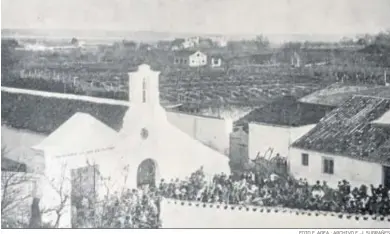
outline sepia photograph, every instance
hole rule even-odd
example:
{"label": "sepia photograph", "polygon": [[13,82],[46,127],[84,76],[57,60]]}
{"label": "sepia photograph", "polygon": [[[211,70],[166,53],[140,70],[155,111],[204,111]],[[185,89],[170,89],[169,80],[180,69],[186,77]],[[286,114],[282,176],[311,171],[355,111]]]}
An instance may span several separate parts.
{"label": "sepia photograph", "polygon": [[1,229],[100,229],[278,229],[290,229],[289,233],[304,234],[304,229],[379,229],[378,234],[390,233],[390,0],[32,0],[1,0]]}

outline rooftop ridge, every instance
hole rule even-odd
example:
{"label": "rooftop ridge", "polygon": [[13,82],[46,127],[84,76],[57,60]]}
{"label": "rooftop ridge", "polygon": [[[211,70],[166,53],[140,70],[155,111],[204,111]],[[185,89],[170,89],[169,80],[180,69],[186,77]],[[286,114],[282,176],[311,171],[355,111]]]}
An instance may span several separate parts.
{"label": "rooftop ridge", "polygon": [[384,99],[389,100],[390,100],[390,97],[385,97],[375,96],[360,94],[356,94],[352,96],[355,97],[363,97],[372,98],[386,100]]}
{"label": "rooftop ridge", "polygon": [[201,208],[210,208],[244,212],[275,213],[288,213],[297,215],[320,216],[329,216],[338,217],[341,219],[350,219],[354,217],[356,221],[365,220],[363,221],[373,220],[383,222],[390,222],[390,215],[385,216],[381,215],[367,215],[347,213],[336,212],[324,211],[315,211],[300,209],[291,208],[283,207],[259,206],[249,205],[238,205],[215,203],[211,203],[195,201],[188,201],[180,200],[176,199],[164,198],[168,204],[172,204],[184,206],[193,206]]}

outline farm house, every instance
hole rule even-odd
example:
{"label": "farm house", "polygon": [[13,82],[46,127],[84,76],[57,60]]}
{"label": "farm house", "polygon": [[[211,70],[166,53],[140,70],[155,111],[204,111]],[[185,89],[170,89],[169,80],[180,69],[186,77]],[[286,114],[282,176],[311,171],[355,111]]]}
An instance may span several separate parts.
{"label": "farm house", "polygon": [[390,182],[389,140],[389,123],[390,99],[378,97],[364,96],[354,96],[348,100],[338,108],[328,114],[310,131],[302,137],[292,144],[289,160],[291,173],[298,178],[307,178],[310,183],[317,181],[327,181],[330,187],[337,187],[339,181],[344,179],[350,182],[352,186],[384,184],[388,186]]}
{"label": "farm house", "polygon": [[330,109],[324,106],[302,103],[301,103],[291,96],[287,96],[256,109],[246,115],[237,121],[235,125],[242,125],[249,135],[248,142],[248,155],[250,159],[254,159],[258,156],[272,157],[278,154],[283,157],[287,157],[289,154],[290,145],[296,140],[310,130]]}

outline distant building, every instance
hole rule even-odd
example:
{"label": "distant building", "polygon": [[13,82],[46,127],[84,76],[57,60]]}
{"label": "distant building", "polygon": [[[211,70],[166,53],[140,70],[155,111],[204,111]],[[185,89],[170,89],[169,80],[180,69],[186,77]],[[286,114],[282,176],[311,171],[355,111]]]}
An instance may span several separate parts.
{"label": "distant building", "polygon": [[177,65],[185,65],[191,67],[198,67],[207,65],[207,55],[199,51],[194,52],[190,51],[178,51],[175,55],[174,60],[174,64]]}
{"label": "distant building", "polygon": [[192,37],[186,38],[182,44],[183,48],[186,49],[193,48],[197,46],[198,44],[199,46],[200,41],[200,37],[195,36],[197,37]]}
{"label": "distant building", "polygon": [[221,55],[211,55],[209,60],[210,61],[210,65],[213,69],[214,68],[222,67],[223,63],[223,59]]}
{"label": "distant building", "polygon": [[292,144],[289,157],[290,171],[296,178],[307,178],[309,183],[314,183],[317,181],[327,181],[328,185],[336,187],[341,180],[346,180],[350,182],[351,186],[359,186],[363,184],[368,185],[372,184],[376,186],[381,183],[390,188],[390,126],[389,122],[390,110],[390,99],[377,97],[361,96],[354,96],[339,107],[328,114],[309,132]]}
{"label": "distant building", "polygon": [[191,55],[195,53],[194,51],[190,51],[183,50],[175,52],[174,59],[174,63],[175,65],[184,66],[188,66],[189,64],[190,55]]}
{"label": "distant building", "polygon": [[211,40],[215,43],[216,43],[218,47],[225,47],[227,46],[227,42],[226,38],[225,38],[221,36],[215,36],[217,37],[212,37]]}
{"label": "distant building", "polygon": [[207,55],[199,51],[198,51],[191,55],[190,54],[189,61],[189,66],[192,67],[198,67],[202,66],[207,65]]}

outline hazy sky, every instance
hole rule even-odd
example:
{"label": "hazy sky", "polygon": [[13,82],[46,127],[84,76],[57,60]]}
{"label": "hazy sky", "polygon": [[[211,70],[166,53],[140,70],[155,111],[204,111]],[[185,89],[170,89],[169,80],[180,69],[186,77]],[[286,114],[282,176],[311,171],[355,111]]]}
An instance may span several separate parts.
{"label": "hazy sky", "polygon": [[221,33],[227,34],[236,33],[264,33],[272,34],[283,33],[287,34],[300,33],[331,33],[342,34],[374,32],[390,28],[390,0],[1,0],[2,10],[2,28],[72,29],[90,29],[135,30],[145,30],[179,32]]}

